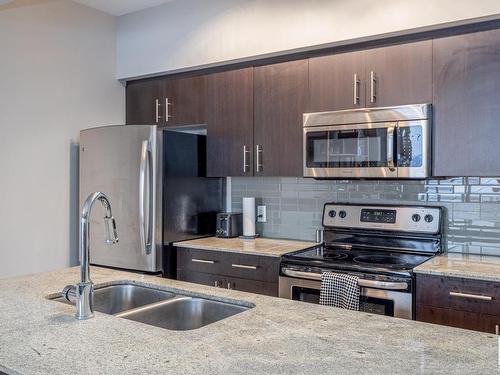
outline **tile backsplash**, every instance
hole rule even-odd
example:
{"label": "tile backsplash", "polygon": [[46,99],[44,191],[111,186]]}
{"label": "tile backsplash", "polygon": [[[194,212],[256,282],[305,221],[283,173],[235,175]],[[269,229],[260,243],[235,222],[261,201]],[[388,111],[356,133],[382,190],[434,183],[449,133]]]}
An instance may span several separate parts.
{"label": "tile backsplash", "polygon": [[320,181],[302,178],[232,177],[231,182],[231,199],[232,211],[242,212],[242,197],[255,196],[258,204],[267,205],[267,223],[258,223],[256,231],[267,237],[314,240],[316,229],[321,227],[322,210],[324,202],[375,203],[429,205],[437,205],[446,207],[448,224],[444,226],[448,251],[500,256],[500,178],[461,177],[441,180],[411,181],[332,180],[328,181]]}

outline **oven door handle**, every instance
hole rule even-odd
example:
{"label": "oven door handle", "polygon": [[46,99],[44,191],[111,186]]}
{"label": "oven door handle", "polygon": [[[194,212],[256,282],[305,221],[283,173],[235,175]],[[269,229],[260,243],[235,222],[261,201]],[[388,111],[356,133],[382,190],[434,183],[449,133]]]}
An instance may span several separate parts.
{"label": "oven door handle", "polygon": [[[372,280],[362,279],[358,279],[358,285],[361,287],[374,288],[390,290],[406,290],[409,285],[405,282],[391,282]],[[314,273],[310,272],[298,271],[287,268],[282,268],[282,273],[287,276],[305,279],[308,279],[321,281],[322,273]]]}

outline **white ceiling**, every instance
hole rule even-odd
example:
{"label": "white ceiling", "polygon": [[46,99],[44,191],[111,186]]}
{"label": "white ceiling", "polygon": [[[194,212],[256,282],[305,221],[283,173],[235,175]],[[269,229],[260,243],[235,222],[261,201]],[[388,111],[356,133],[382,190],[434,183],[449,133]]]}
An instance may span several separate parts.
{"label": "white ceiling", "polygon": [[114,16],[118,16],[144,9],[156,6],[174,0],[72,0],[74,1],[87,6],[103,11]]}

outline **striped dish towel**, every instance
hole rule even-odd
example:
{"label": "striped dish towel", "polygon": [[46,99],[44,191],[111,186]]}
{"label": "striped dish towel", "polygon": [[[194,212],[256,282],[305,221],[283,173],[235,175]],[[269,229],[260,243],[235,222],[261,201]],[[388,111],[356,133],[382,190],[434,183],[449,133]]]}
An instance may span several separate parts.
{"label": "striped dish towel", "polygon": [[320,295],[320,305],[330,306],[359,311],[360,289],[358,282],[358,277],[352,275],[330,272],[324,272],[322,275]]}

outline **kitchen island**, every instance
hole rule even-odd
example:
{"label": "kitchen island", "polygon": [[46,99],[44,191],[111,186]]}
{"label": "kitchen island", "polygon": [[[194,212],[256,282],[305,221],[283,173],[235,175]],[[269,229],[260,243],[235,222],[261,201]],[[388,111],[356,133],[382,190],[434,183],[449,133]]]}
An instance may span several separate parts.
{"label": "kitchen island", "polygon": [[66,284],[78,282],[79,267],[51,272],[0,280],[0,370],[8,374],[272,374],[331,374],[335,373],[378,374],[465,373],[476,374],[498,373],[498,337],[494,335],[406,320],[350,311],[264,296],[100,268],[92,266],[91,277],[96,285],[126,280],[167,289],[182,290],[220,300],[231,299],[255,304],[254,308],[195,330],[183,331],[171,331],[96,312],[95,318],[83,321],[75,320],[73,306],[47,299],[47,296],[57,294]]}

